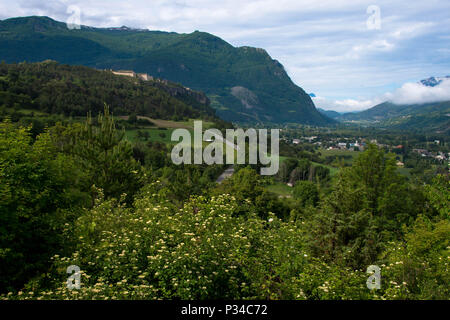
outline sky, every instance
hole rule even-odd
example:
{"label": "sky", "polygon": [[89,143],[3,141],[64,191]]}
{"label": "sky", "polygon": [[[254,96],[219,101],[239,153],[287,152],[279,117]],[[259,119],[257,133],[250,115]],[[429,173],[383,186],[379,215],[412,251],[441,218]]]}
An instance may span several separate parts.
{"label": "sky", "polygon": [[306,91],[317,95],[313,99],[317,107],[343,112],[364,110],[386,100],[416,102],[438,101],[448,96],[449,87],[445,82],[437,88],[429,88],[416,84],[419,80],[434,76],[450,76],[450,0],[428,0],[424,1],[408,0],[247,0],[106,0],[89,1],[85,0],[0,0],[0,19],[21,16],[44,15],[63,22],[79,16],[80,24],[97,27],[109,27],[125,25],[129,27],[188,33],[198,30],[208,32],[218,36],[235,46],[251,46],[263,48],[274,58],[282,63],[292,80]]}

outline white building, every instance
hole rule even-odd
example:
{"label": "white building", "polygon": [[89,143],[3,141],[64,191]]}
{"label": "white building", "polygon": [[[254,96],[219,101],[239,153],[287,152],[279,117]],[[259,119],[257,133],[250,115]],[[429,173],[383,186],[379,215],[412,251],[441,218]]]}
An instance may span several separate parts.
{"label": "white building", "polygon": [[113,74],[118,75],[133,77],[136,77],[136,73],[134,71],[128,70],[119,70],[117,71],[111,70]]}

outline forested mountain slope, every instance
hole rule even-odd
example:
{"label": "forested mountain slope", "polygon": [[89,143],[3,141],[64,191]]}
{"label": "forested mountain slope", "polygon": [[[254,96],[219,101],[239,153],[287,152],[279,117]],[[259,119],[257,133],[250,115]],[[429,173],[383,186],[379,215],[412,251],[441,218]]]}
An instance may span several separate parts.
{"label": "forested mountain slope", "polygon": [[61,65],[51,60],[40,63],[0,64],[0,108],[7,110],[16,110],[27,109],[39,111],[51,114],[58,114],[68,116],[85,116],[89,112],[95,115],[103,110],[105,102],[116,115],[128,115],[134,113],[160,119],[180,120],[190,118],[198,118],[222,122],[215,115],[215,110],[209,106],[209,101],[204,94],[192,91],[178,85],[167,82],[155,81],[143,81],[136,78],[115,75],[109,71],[102,71],[82,66]]}
{"label": "forested mountain slope", "polygon": [[341,121],[346,121],[359,122],[389,128],[396,129],[420,131],[447,132],[450,130],[450,101],[421,104],[407,105],[400,105],[387,102],[382,103],[362,112],[345,114],[337,119]]}
{"label": "forested mountain slope", "polygon": [[130,69],[136,72],[144,72],[156,77],[180,83],[193,89],[205,92],[212,101],[211,105],[217,109],[218,115],[227,120],[241,122],[292,122],[316,125],[325,125],[335,122],[318,112],[309,96],[304,90],[293,83],[279,62],[271,58],[265,50],[251,47],[235,47],[213,35],[197,31],[190,34],[182,34],[124,28],[114,29],[110,28],[102,29],[83,26],[79,29],[69,30],[65,23],[58,22],[46,17],[10,18],[0,22],[0,59],[7,62],[38,61],[49,59],[72,65],[84,65],[101,69]]}

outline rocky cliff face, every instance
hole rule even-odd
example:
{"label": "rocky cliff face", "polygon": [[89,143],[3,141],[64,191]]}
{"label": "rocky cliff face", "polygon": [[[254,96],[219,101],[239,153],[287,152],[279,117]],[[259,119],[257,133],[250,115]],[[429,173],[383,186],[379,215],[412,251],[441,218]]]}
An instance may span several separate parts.
{"label": "rocky cliff face", "polygon": [[[156,85],[174,97],[188,97],[193,99],[200,104],[208,106],[210,105],[210,100],[205,93],[199,91],[195,91],[189,88],[181,86],[182,85],[177,85],[166,80],[156,80]],[[163,83],[165,86],[158,86],[158,82]]]}

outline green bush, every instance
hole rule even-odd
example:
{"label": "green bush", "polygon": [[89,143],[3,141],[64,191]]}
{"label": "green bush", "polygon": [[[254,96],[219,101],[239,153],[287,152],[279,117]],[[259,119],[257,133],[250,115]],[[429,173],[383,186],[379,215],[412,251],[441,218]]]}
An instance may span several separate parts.
{"label": "green bush", "polygon": [[301,207],[310,206],[316,206],[319,200],[319,192],[316,184],[312,182],[308,181],[298,181],[294,187],[293,193],[293,197],[297,200]]}
{"label": "green bush", "polygon": [[[268,220],[261,220],[255,216],[247,218],[232,215],[236,207],[235,197],[228,195],[223,195],[209,199],[200,196],[188,202],[179,210],[159,196],[148,191],[135,204],[136,209],[127,208],[115,200],[98,201],[92,210],[88,210],[76,222],[74,238],[78,240],[76,250],[67,257],[55,255],[53,268],[43,278],[28,285],[26,295],[17,295],[16,298],[29,297],[51,299],[74,298],[93,299],[157,299],[180,298],[184,299],[245,298],[296,298],[299,292],[292,282],[306,261],[301,234],[295,227],[281,221],[273,216]],[[70,265],[78,265],[82,271],[82,290],[69,290],[65,288],[66,268]],[[51,283],[51,289],[42,288],[42,283]]]}
{"label": "green bush", "polygon": [[450,294],[450,272],[449,268],[450,246],[450,221],[444,220],[433,222],[424,216],[420,216],[406,235],[405,242],[391,242],[384,255],[384,259],[387,263],[382,265],[382,273],[384,290],[383,299],[439,299],[444,300],[449,298]]}
{"label": "green bush", "polygon": [[49,257],[53,254],[63,250],[62,230],[65,223],[72,221],[79,207],[89,201],[88,195],[79,190],[80,181],[84,180],[84,175],[76,164],[71,158],[59,153],[53,144],[48,133],[41,134],[33,142],[29,128],[18,128],[8,121],[0,123],[0,275],[0,292],[22,286],[27,281],[38,273],[47,270]]}

